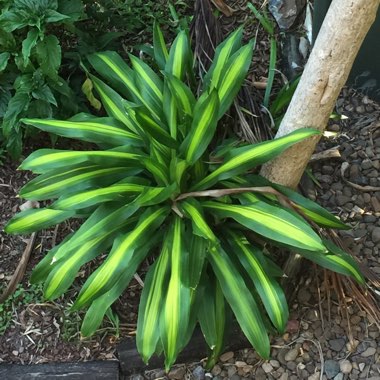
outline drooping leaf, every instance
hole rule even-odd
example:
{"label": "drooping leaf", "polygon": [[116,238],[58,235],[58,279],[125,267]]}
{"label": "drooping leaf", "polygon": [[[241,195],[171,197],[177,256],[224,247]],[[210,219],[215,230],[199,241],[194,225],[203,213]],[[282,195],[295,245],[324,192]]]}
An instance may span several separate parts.
{"label": "drooping leaf", "polygon": [[219,246],[211,249],[208,259],[210,262],[215,273],[224,295],[232,309],[242,330],[247,338],[262,358],[269,358],[270,348],[269,340],[264,323],[261,316],[256,302],[250,291],[244,281],[237,268],[236,268],[226,252]]}
{"label": "drooping leaf", "polygon": [[9,221],[5,227],[5,231],[8,233],[12,233],[25,234],[37,231],[51,226],[59,223],[71,217],[75,214],[75,211],[57,210],[52,209],[48,208],[44,208],[40,209],[34,209],[26,210],[21,212],[15,216]]}
{"label": "drooping leaf", "polygon": [[224,163],[193,187],[192,190],[202,190],[214,185],[217,181],[227,179],[245,172],[247,170],[255,166],[260,165],[278,155],[294,144],[307,138],[312,136],[319,135],[319,131],[312,129],[302,128],[287,135],[273,140],[232,149],[226,156]]}
{"label": "drooping leaf", "polygon": [[85,121],[80,122],[53,120],[29,119],[21,119],[22,122],[28,125],[32,125],[41,130],[69,138],[79,139],[79,140],[103,144],[106,142],[116,147],[122,145],[141,146],[142,142],[141,138],[135,134],[128,131],[119,123],[115,119],[102,117],[103,118],[89,118]]}
{"label": "drooping leaf", "polygon": [[111,184],[120,180],[126,175],[131,175],[137,173],[129,171],[124,167],[103,168],[95,165],[89,165],[67,170],[50,171],[33,179],[24,186],[20,191],[20,196],[26,199],[33,200],[43,200],[51,198],[57,198],[63,195],[68,195],[76,192],[85,190],[94,186]]}
{"label": "drooping leaf", "polygon": [[140,161],[145,157],[140,154],[136,153],[122,152],[114,150],[100,151],[74,151],[66,150],[40,149],[27,157],[20,166],[20,169],[33,171],[35,173],[42,173],[50,170],[54,170],[83,163],[96,164],[105,166],[120,165],[140,167],[144,164]]}
{"label": "drooping leaf", "polygon": [[168,212],[167,207],[161,207],[154,209],[147,209],[142,215],[138,224],[132,232],[121,236],[115,240],[112,250],[105,261],[87,280],[83,286],[73,306],[73,310],[76,310],[91,303],[95,299],[109,290],[113,287],[127,267],[136,249],[143,244],[148,237],[148,234],[158,228],[165,218]]}
{"label": "drooping leaf", "polygon": [[268,274],[262,264],[265,259],[262,253],[259,249],[248,243],[243,236],[230,232],[231,237],[230,241],[233,253],[236,254],[239,260],[252,280],[268,314],[272,322],[279,332],[282,333],[285,329],[289,314],[286,298],[284,292],[277,281]]}
{"label": "drooping leaf", "polygon": [[232,218],[240,224],[265,237],[289,246],[317,252],[326,252],[326,249],[319,237],[308,224],[301,219],[284,209],[270,205],[261,201],[245,206],[220,203],[221,202],[204,202],[203,205],[208,211],[220,217],[228,218]]}

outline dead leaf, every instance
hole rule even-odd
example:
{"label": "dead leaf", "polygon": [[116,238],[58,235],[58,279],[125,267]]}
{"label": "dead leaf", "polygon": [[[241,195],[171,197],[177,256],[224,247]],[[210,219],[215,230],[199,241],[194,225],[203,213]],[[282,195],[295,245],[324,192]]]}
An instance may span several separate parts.
{"label": "dead leaf", "polygon": [[227,5],[224,1],[225,0],[212,0],[212,2],[216,7],[219,10],[226,16],[228,17],[232,16],[233,12],[234,12],[232,8]]}

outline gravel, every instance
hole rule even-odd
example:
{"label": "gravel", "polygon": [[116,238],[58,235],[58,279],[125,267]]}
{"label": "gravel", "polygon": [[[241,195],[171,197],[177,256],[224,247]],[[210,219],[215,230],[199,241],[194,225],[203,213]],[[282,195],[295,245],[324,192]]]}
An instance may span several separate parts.
{"label": "gravel", "polygon": [[[320,272],[306,271],[296,292],[294,304],[290,308],[290,316],[286,333],[272,340],[271,361],[262,362],[253,349],[249,348],[235,352],[229,351],[224,353],[214,368],[209,372],[205,372],[205,379],[222,380],[237,380],[246,378],[258,380],[297,380],[301,379],[320,380],[323,371],[323,379],[344,380],[354,380],[365,379],[380,380],[380,334],[373,318],[359,308],[354,301],[346,297],[347,313],[341,308],[333,293],[331,302],[326,301],[326,285]],[[363,191],[350,185],[347,181],[362,186],[368,186],[371,178],[376,180],[376,187],[380,185],[379,178],[372,177],[376,170],[379,175],[380,143],[380,109],[379,105],[362,96],[346,90],[338,102],[339,108],[350,118],[340,124],[338,136],[332,140],[322,140],[318,150],[324,150],[338,145],[342,158],[314,163],[312,169],[316,179],[320,182],[320,187],[313,185],[305,190],[312,196],[315,195],[318,202],[351,226],[352,230],[339,232],[342,239],[359,258],[361,262],[380,276],[380,191]],[[188,365],[189,369],[183,379],[199,379],[195,374],[205,365],[206,359],[200,362]],[[371,114],[358,114],[355,108],[365,103],[364,107],[371,107]],[[346,161],[350,166],[342,179],[341,172],[341,164]],[[352,334],[351,340],[348,335],[348,318]],[[156,379],[151,370],[147,379]],[[352,111],[348,112],[346,107],[353,103]],[[305,262],[306,267],[313,268]],[[319,292],[317,278],[319,279]]]}

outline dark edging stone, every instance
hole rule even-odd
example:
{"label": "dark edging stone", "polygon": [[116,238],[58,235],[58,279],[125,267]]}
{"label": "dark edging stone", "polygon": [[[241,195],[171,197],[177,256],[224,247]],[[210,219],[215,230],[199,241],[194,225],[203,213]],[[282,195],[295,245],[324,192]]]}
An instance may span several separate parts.
{"label": "dark edging stone", "polygon": [[[142,360],[138,352],[137,352],[135,340],[129,340],[123,341],[118,345],[117,349],[121,373],[124,375],[128,375],[151,369],[162,368],[164,367],[164,360],[163,356],[153,356],[147,365]],[[188,363],[198,361],[208,356],[208,349],[203,335],[199,328],[196,329],[188,345],[186,346],[178,357],[176,363]],[[251,345],[243,334],[241,330],[237,325],[232,325],[230,329],[225,346],[224,351],[234,351],[251,346]]]}
{"label": "dark edging stone", "polygon": [[71,380],[119,380],[119,363],[116,361],[88,361],[90,362],[70,363],[51,363],[31,365],[9,364],[0,364],[0,379],[5,380],[33,380],[37,379],[50,380],[64,379]]}
{"label": "dark edging stone", "polygon": [[[118,380],[123,377],[134,373],[142,372],[146,370],[164,367],[164,357],[153,356],[147,365],[142,361],[136,347],[136,343],[134,339],[130,339],[121,342],[117,348],[119,362],[115,361],[94,361],[74,363],[51,363],[31,365],[9,364],[0,364],[0,380],[33,380],[37,379],[50,380],[56,380],[64,378],[67,380]],[[177,363],[188,363],[201,360],[208,355],[208,349],[201,331],[197,327],[189,343],[181,353],[177,359]],[[232,325],[230,329],[225,347],[225,351],[234,351],[250,346],[250,344],[244,336],[240,329],[237,325]]]}

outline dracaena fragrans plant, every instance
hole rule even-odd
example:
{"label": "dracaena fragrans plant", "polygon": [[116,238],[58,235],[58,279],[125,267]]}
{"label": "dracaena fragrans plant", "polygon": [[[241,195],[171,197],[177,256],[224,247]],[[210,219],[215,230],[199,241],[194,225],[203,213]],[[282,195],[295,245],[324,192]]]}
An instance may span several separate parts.
{"label": "dracaena fragrans plant", "polygon": [[88,57],[92,67],[105,81],[91,75],[91,79],[109,117],[97,117],[81,114],[67,121],[27,119],[23,122],[45,131],[98,144],[99,150],[80,151],[44,149],[33,152],[20,166],[39,175],[22,188],[20,195],[25,199],[41,201],[54,199],[48,207],[20,212],[8,223],[6,230],[11,233],[27,233],[49,227],[70,218],[84,218],[81,227],[48,253],[36,267],[32,275],[32,282],[44,282],[47,299],[56,299],[71,286],[81,266],[106,252],[106,258],[84,283],[72,309],[88,308],[82,327],[82,334],[87,337],[96,331],[107,310],[122,293],[143,261],[150,256],[151,265],[145,277],[138,315],[137,347],[144,360],[148,361],[152,354],[164,352],[168,369],[174,363],[178,354],[190,339],[195,325],[199,323],[210,349],[209,365],[214,362],[222,350],[226,320],[233,314],[250,342],[262,357],[268,358],[270,348],[268,334],[273,328],[283,332],[288,318],[287,302],[277,279],[283,274],[273,261],[267,248],[275,245],[293,250],[323,266],[363,281],[353,259],[333,245],[321,239],[312,227],[346,228],[344,224],[318,205],[291,190],[271,183],[246,171],[271,159],[292,145],[319,133],[311,129],[302,129],[278,139],[258,144],[230,145],[214,137],[218,122],[229,108],[244,80],[251,62],[253,43],[242,45],[242,29],[237,30],[217,48],[213,62],[204,79],[201,94],[196,96],[192,54],[187,32],[181,30],[168,52],[160,29],[155,25],[153,53],[155,60],[154,69],[133,55],[129,55],[130,67],[116,52],[101,52]]}

